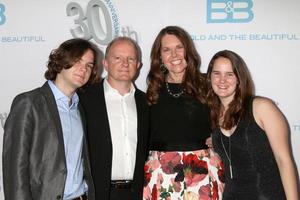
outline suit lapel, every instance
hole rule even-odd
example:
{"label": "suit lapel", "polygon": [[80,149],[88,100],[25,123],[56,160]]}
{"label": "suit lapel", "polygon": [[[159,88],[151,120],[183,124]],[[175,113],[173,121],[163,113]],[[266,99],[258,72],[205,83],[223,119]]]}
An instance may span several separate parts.
{"label": "suit lapel", "polygon": [[88,113],[89,115],[87,120],[91,120],[87,123],[92,125],[91,126],[93,130],[89,130],[90,132],[88,133],[94,141],[107,141],[106,145],[107,144],[109,144],[110,151],[107,153],[112,152],[111,134],[110,130],[107,110],[106,105],[104,92],[103,81],[102,82],[91,87],[89,92],[84,95],[82,100],[84,101],[85,106],[84,106]]}
{"label": "suit lapel", "polygon": [[147,114],[147,110],[145,107],[145,100],[142,94],[137,88],[135,92],[135,97],[137,113],[137,138],[136,157],[136,162],[134,172],[134,180],[135,184],[140,184],[137,182],[136,181],[140,179],[139,174],[140,174],[139,171],[142,166],[144,162],[143,151],[144,153],[146,147],[144,146],[145,142],[144,141],[148,138],[144,138],[147,137],[145,130],[147,130],[145,122]]}
{"label": "suit lapel", "polygon": [[[102,82],[98,91],[96,91],[95,105],[100,105],[99,106],[99,111],[98,111],[96,119],[98,119],[101,121],[98,121],[103,123],[102,130],[103,131],[105,132],[107,137],[110,137],[110,141],[111,139],[111,134],[109,124],[107,109],[106,104],[104,92],[103,81]],[[98,106],[94,106],[96,107]]]}
{"label": "suit lapel", "polygon": [[[53,94],[50,87],[46,81],[43,86],[40,88],[41,92],[44,96],[48,105],[50,113],[55,124],[55,125],[57,136],[59,139],[60,146],[62,150],[63,150],[62,155],[66,155],[65,154],[64,144],[62,127],[61,123],[57,106],[54,95]],[[64,161],[66,162],[65,159]]]}
{"label": "suit lapel", "polygon": [[[141,104],[142,100],[140,97],[140,95],[139,95],[137,90],[136,89],[135,96],[136,107],[137,113],[137,141],[139,141],[141,137],[140,138],[141,131],[142,133],[141,128],[141,124],[143,113],[142,115],[143,109]],[[137,146],[138,147],[138,143]],[[136,149],[138,150],[138,148]]]}

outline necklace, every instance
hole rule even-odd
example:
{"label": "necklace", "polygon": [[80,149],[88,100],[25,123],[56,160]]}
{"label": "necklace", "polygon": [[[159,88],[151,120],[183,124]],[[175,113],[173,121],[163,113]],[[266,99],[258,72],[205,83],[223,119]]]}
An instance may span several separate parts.
{"label": "necklace", "polygon": [[170,92],[172,91],[170,90],[168,82],[165,82],[166,87],[168,94],[176,98],[180,97],[183,93],[184,95],[185,90],[184,89],[177,93]]}
{"label": "necklace", "polygon": [[221,143],[226,156],[229,162],[230,178],[233,179],[232,163],[230,162],[232,161],[231,158],[231,144],[230,135],[229,138],[228,153],[227,152],[222,138],[223,132],[222,134],[220,129],[220,133]]}

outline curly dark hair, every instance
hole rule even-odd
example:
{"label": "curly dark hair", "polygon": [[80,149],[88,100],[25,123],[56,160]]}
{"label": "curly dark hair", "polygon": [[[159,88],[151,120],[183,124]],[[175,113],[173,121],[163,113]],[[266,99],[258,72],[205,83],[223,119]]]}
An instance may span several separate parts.
{"label": "curly dark hair", "polygon": [[68,69],[72,67],[75,63],[79,61],[84,54],[89,50],[93,51],[94,57],[94,66],[87,84],[91,84],[99,80],[100,78],[98,71],[101,64],[101,53],[98,47],[94,44],[84,39],[76,38],[75,39],[71,39],[64,42],[56,49],[52,50],[49,56],[49,59],[47,63],[47,70],[44,75],[47,80],[55,80],[58,74],[64,69]]}
{"label": "curly dark hair", "polygon": [[162,65],[161,56],[161,42],[163,37],[168,34],[173,35],[179,39],[183,45],[185,50],[185,58],[187,62],[187,67],[183,78],[182,85],[187,94],[194,97],[203,103],[205,103],[205,76],[200,71],[201,59],[192,40],[190,36],[183,28],[176,26],[167,26],[160,31],[155,40],[152,46],[151,53],[151,59],[150,70],[148,74],[147,79],[148,88],[146,93],[147,99],[149,105],[156,104],[159,97],[159,94],[163,84],[164,84],[166,74],[161,72],[160,67]]}
{"label": "curly dark hair", "polygon": [[[254,96],[255,91],[254,84],[247,66],[245,62],[239,55],[232,51],[228,50],[224,50],[218,52],[214,55],[209,63],[206,80],[207,88],[207,100],[208,104],[211,109],[211,120],[212,130],[219,126],[227,130],[229,130],[236,125],[245,113],[247,108],[247,104],[250,98]],[[215,61],[220,57],[229,59],[232,65],[233,71],[237,79],[238,83],[233,101],[229,105],[224,115],[224,108],[220,100],[213,90],[211,83],[211,75],[214,65]],[[223,120],[221,124],[219,124],[219,119],[223,116]]]}

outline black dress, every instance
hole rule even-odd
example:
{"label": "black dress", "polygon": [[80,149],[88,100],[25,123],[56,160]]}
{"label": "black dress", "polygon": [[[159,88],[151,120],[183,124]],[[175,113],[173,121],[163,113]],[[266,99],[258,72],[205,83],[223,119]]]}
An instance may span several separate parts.
{"label": "black dress", "polygon": [[[286,199],[277,164],[267,137],[265,131],[260,128],[255,121],[252,111],[253,98],[251,100],[248,107],[248,112],[242,120],[238,124],[235,131],[230,137],[226,137],[218,128],[212,135],[214,149],[221,157],[225,165],[225,189],[223,195],[223,200],[282,200]],[[231,160],[232,172],[232,178],[230,177],[229,160]]]}
{"label": "black dress", "polygon": [[[188,96],[183,96],[176,98],[167,93],[166,88],[163,88],[162,92],[159,97],[158,102],[150,107],[151,137],[151,143],[150,150],[169,151],[190,151],[200,149],[207,149],[205,142],[208,137],[210,137],[211,132],[210,125],[209,109],[195,98]],[[181,91],[180,84],[169,83],[169,88],[173,93],[177,93]]]}
{"label": "black dress", "polygon": [[[209,108],[193,97],[186,95],[182,95],[177,98],[171,95],[167,91],[165,86],[159,96],[158,102],[150,107],[150,123],[151,141],[149,157],[145,167],[145,176],[144,199],[157,199],[166,199],[167,197],[171,199],[189,199],[196,196],[198,200],[200,195],[204,199],[212,199],[212,195],[217,199],[221,199],[221,189],[223,185],[219,180],[218,175],[218,169],[220,162],[220,158],[215,165],[211,165],[210,158],[210,153],[205,143],[211,133],[209,112]],[[173,94],[180,93],[181,89],[180,84],[175,84],[169,83],[169,88]]]}

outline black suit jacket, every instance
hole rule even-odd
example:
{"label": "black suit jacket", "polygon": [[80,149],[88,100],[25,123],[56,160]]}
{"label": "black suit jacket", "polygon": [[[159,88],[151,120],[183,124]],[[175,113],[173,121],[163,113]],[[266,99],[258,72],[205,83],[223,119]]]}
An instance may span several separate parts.
{"label": "black suit jacket", "polygon": [[[45,200],[62,199],[67,175],[67,170],[62,129],[56,102],[53,94],[47,82],[42,87],[19,95],[15,98],[12,104],[10,113],[4,127],[3,150],[2,158],[4,190],[5,199],[10,200]],[[83,145],[84,176],[89,188],[88,195],[89,200],[95,200],[94,191],[89,162],[87,144],[84,136]],[[84,116],[81,115],[83,122],[83,126],[85,125]],[[82,110],[79,106],[82,115]]]}
{"label": "black suit jacket", "polygon": [[[99,200],[109,200],[110,183],[111,179],[112,157],[112,145],[111,136],[107,112],[104,93],[103,81],[91,86],[82,92],[80,94],[80,100],[83,106],[85,113],[87,124],[87,131],[90,154],[92,173],[95,187],[96,199]],[[131,190],[133,200],[138,199],[142,199],[143,186],[144,182],[144,165],[148,154],[149,112],[149,108],[146,102],[145,94],[137,88],[135,94],[135,98],[137,110],[137,142],[136,162],[133,180],[133,186]]]}

